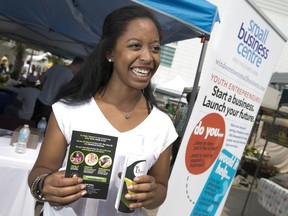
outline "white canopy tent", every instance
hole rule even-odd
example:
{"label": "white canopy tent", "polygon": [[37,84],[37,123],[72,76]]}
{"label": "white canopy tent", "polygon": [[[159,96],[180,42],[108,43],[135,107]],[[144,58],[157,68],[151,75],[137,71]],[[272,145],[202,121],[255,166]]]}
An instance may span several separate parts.
{"label": "white canopy tent", "polygon": [[181,97],[182,94],[184,89],[187,85],[187,83],[178,75],[175,76],[164,82],[156,83],[154,88],[155,88],[156,93],[157,91],[171,96],[174,97]]}

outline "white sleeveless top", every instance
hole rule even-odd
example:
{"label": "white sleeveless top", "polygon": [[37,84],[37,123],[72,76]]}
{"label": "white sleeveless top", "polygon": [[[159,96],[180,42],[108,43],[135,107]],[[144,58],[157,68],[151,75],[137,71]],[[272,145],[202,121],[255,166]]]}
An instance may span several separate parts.
{"label": "white sleeveless top", "polygon": [[[72,132],[74,130],[107,135],[118,137],[117,145],[108,193],[107,200],[102,200],[82,198],[73,203],[63,207],[51,207],[48,202],[45,202],[44,207],[44,216],[109,216],[119,215],[140,216],[142,215],[142,209],[136,209],[134,213],[124,214],[115,210],[114,206],[117,193],[119,180],[117,174],[122,171],[125,156],[132,151],[138,148],[133,142],[133,138],[138,135],[141,135],[145,137],[143,155],[147,162],[148,171],[153,166],[162,152],[178,137],[170,117],[155,107],[144,121],[132,130],[125,132],[120,132],[114,128],[102,113],[94,99],[93,98],[83,104],[74,106],[65,105],[61,102],[58,102],[53,105],[53,111],[59,126],[68,144],[70,144]],[[68,153],[70,145],[67,145],[67,153],[62,166],[64,169],[66,166]]]}

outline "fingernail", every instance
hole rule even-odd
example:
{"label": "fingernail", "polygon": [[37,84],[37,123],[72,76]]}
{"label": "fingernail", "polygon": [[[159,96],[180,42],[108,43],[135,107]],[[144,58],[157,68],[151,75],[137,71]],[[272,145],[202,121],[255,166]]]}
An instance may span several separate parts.
{"label": "fingernail", "polygon": [[83,179],[82,178],[78,178],[78,183],[84,182],[83,181]]}
{"label": "fingernail", "polygon": [[128,191],[129,190],[133,189],[133,185],[128,185],[130,186],[127,186]]}
{"label": "fingernail", "polygon": [[139,181],[141,179],[139,177],[135,177],[134,180],[135,181]]}
{"label": "fingernail", "polygon": [[81,196],[83,196],[87,194],[87,193],[86,189],[85,191],[81,192]]}
{"label": "fingernail", "polygon": [[126,199],[130,199],[131,197],[131,195],[130,194],[126,194],[125,197]]}
{"label": "fingernail", "polygon": [[87,185],[83,184],[79,187],[82,189],[86,188],[86,186]]}

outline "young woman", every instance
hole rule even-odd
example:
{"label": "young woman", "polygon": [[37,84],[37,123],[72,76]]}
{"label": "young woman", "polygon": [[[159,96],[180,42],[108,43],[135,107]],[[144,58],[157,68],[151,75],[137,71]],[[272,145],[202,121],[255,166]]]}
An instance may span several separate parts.
{"label": "young woman", "polygon": [[[178,137],[170,118],[156,107],[150,85],[150,80],[155,73],[160,63],[160,51],[161,31],[158,23],[149,11],[140,6],[129,6],[117,9],[107,16],[104,22],[101,39],[95,50],[87,60],[81,71],[76,74],[72,81],[59,92],[56,103],[54,103],[52,112],[38,158],[30,174],[28,179],[32,194],[38,199],[45,201],[44,206],[44,215],[94,215],[103,216],[124,215],[115,210],[114,205],[118,189],[119,173],[123,170],[124,159],[126,155],[143,147],[142,156],[146,161],[147,174],[134,178],[135,184],[129,187],[129,191],[136,193],[126,193],[126,198],[131,201],[129,208],[135,210],[131,215],[142,215],[142,207],[149,209],[155,208],[162,204],[166,196],[172,143]],[[69,157],[68,153],[70,146],[72,131],[81,131],[98,134],[113,136],[118,138],[107,198],[103,200],[82,198],[87,192],[85,185],[80,177],[65,178],[65,168]],[[137,134],[145,137],[143,146],[135,141]]]}

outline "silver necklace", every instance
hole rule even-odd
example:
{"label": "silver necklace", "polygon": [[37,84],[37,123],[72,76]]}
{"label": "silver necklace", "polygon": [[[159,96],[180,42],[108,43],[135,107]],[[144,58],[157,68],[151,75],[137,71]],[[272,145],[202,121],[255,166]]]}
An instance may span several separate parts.
{"label": "silver necklace", "polygon": [[128,114],[130,113],[124,113],[123,111],[123,114],[126,120],[130,119],[130,118],[132,114],[133,113]]}
{"label": "silver necklace", "polygon": [[[134,111],[133,109],[131,113],[126,113],[122,111],[115,105],[114,104],[115,107],[118,111],[122,112],[122,113],[127,121],[128,120],[131,118],[131,117]],[[102,101],[103,101],[102,97],[100,97],[99,100]]]}

